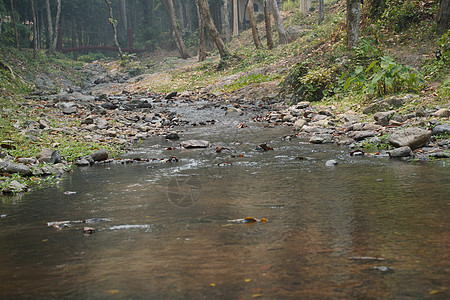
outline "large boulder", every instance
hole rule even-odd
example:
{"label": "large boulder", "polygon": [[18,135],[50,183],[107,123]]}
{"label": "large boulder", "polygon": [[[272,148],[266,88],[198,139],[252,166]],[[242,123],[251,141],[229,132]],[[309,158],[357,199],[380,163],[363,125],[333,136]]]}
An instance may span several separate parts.
{"label": "large boulder", "polygon": [[423,146],[428,143],[431,137],[431,131],[426,130],[419,128],[412,127],[396,131],[390,136],[389,141],[394,147],[400,147],[409,146],[413,150]]}
{"label": "large boulder", "polygon": [[94,161],[102,161],[108,159],[108,154],[106,149],[101,149],[95,152],[90,155]]}

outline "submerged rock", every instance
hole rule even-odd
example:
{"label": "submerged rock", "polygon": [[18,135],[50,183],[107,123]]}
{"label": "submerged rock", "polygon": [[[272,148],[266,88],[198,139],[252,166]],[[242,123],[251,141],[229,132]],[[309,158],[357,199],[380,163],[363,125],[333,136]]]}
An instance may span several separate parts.
{"label": "submerged rock", "polygon": [[329,167],[333,167],[339,164],[338,163],[337,161],[333,159],[334,160],[328,160],[325,164],[325,166]]}

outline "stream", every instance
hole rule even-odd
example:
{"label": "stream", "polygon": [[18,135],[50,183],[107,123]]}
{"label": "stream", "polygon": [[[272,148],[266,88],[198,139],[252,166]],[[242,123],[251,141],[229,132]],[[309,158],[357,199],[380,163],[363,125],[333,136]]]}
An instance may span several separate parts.
{"label": "stream", "polygon": [[[294,133],[291,128],[252,122],[252,115],[227,115],[218,107],[199,108],[209,103],[184,103],[166,106],[192,122],[218,121],[214,124],[178,128],[181,139],[173,142],[157,136],[138,144],[122,157],[150,159],[126,164],[115,163],[76,168],[56,186],[20,195],[0,198],[0,299],[339,299],[444,299],[449,297],[449,218],[450,172],[445,165],[407,163],[386,158],[350,156],[348,148],[334,145],[313,145],[304,140],[281,138]],[[190,139],[208,140],[212,147],[203,149],[179,149],[180,142]],[[85,220],[99,218],[91,223],[73,223],[61,230],[47,226],[48,222]],[[275,150],[263,151],[255,149],[264,142]],[[329,168],[324,162],[334,158],[339,164]],[[268,222],[242,222],[247,216]],[[86,225],[96,231],[91,234],[82,234]],[[215,147],[224,147],[219,153]]]}

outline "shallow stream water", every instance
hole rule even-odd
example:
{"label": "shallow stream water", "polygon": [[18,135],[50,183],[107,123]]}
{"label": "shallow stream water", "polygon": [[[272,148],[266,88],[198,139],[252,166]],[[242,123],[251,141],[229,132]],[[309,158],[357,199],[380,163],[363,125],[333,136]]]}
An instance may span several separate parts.
{"label": "shallow stream water", "polygon": [[[219,120],[215,125],[182,128],[181,141],[169,141],[157,136],[138,145],[123,158],[158,158],[153,161],[128,164],[109,164],[77,169],[54,187],[0,200],[0,299],[337,299],[443,299],[449,297],[449,237],[450,171],[443,164],[412,164],[381,158],[351,157],[347,148],[330,145],[313,145],[297,139],[283,140],[283,136],[293,133],[291,129],[280,127],[266,128],[250,121],[251,115],[237,117],[227,116],[219,109],[197,110],[198,106],[185,104],[170,109],[197,121]],[[188,138],[210,140],[211,149],[165,150]],[[75,223],[70,227],[59,229],[47,227],[49,221],[84,220],[93,218],[106,218],[97,223]],[[247,217],[269,220],[250,224],[230,221]],[[266,142],[274,151],[256,151],[256,145]],[[336,159],[339,164],[333,168],[324,166],[327,159]],[[83,226],[93,227],[96,233],[83,235]],[[176,155],[178,162],[160,161]],[[228,147],[217,154],[215,146]],[[246,123],[247,128],[236,128],[239,123]]]}

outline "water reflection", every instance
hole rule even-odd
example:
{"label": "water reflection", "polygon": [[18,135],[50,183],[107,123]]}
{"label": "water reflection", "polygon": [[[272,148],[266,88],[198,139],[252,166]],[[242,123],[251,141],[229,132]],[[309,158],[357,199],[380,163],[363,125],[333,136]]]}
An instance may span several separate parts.
{"label": "water reflection", "polygon": [[[192,150],[177,150],[170,152],[181,160],[177,163],[155,162],[80,168],[57,187],[24,195],[22,200],[2,198],[0,213],[8,216],[0,219],[0,299],[41,298],[212,299],[249,299],[256,297],[279,299],[391,298],[396,299],[448,297],[448,200],[450,176],[447,169],[437,166],[404,164],[387,160],[349,157],[342,147],[302,145],[295,141],[282,141],[279,137],[287,133],[287,129],[262,130],[255,125],[244,134],[236,131],[236,136],[221,136],[222,128],[197,129],[187,133],[188,137],[209,138],[213,145],[227,146],[240,156],[230,157],[230,153],[216,153],[214,149]],[[82,234],[84,223],[60,230],[46,227],[45,222],[59,220],[81,220],[102,217],[112,221],[93,224],[97,232],[88,236]],[[127,155],[144,155],[161,158],[168,155],[164,149],[172,143],[156,138]],[[236,224],[227,220],[247,217],[268,218],[268,223]],[[259,152],[254,147],[261,142],[268,142],[275,151]],[[325,161],[331,157],[340,161],[336,168],[325,167]],[[385,260],[354,260],[350,257],[381,257]],[[219,167],[218,162],[229,161],[231,166]],[[296,156],[307,156],[310,160],[295,160]]]}

